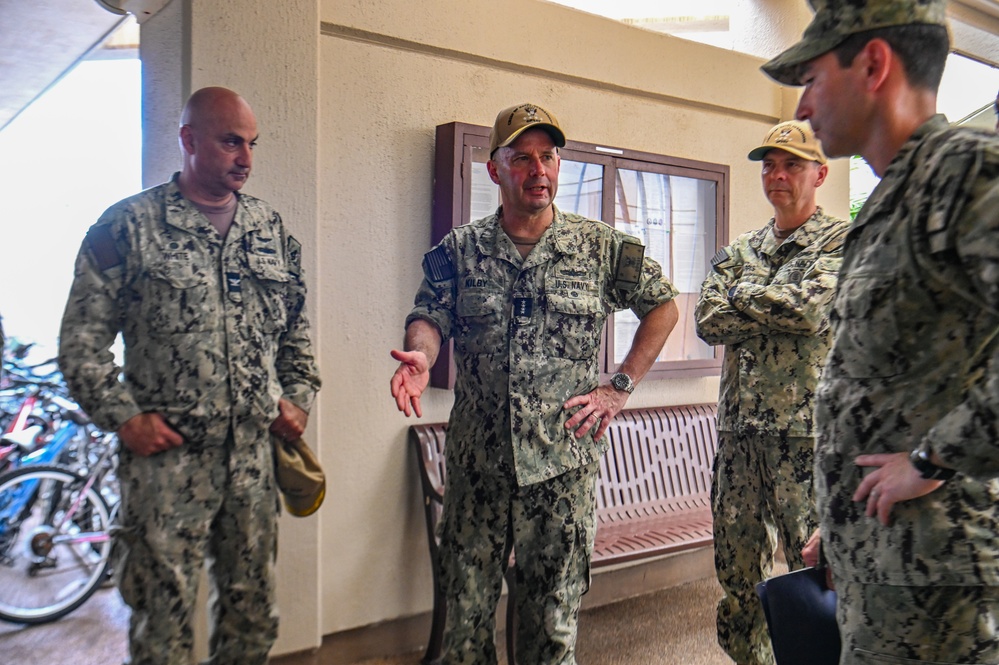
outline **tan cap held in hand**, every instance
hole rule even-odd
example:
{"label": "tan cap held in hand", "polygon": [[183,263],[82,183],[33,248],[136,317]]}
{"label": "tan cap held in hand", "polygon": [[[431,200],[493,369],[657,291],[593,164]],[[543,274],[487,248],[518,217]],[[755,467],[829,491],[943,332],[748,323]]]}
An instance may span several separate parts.
{"label": "tan cap held in hand", "polygon": [[285,505],[289,513],[295,516],[303,517],[313,514],[321,505],[325,496],[326,485],[324,473],[316,457],[304,440],[300,438],[290,442],[281,440],[277,437],[271,437],[274,445],[276,466],[275,471],[277,484],[283,495]]}

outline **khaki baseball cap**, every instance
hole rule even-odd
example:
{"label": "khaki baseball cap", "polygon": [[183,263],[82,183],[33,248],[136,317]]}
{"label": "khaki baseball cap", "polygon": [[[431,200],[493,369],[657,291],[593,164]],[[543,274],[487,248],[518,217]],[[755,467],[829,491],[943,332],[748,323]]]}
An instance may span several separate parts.
{"label": "khaki baseball cap", "polygon": [[762,144],[749,152],[748,159],[755,161],[761,161],[770,150],[775,149],[783,150],[802,158],[824,164],[827,160],[816,137],[813,132],[809,122],[787,121],[774,126],[768,133]]}
{"label": "khaki baseball cap", "polygon": [[763,65],[761,69],[769,76],[780,83],[795,86],[800,85],[801,66],[839,46],[849,35],[880,28],[916,24],[940,25],[946,27],[946,0],[807,0],[815,13],[813,20],[804,31],[801,41]]}
{"label": "khaki baseball cap", "polygon": [[490,159],[497,148],[508,146],[521,134],[525,131],[536,127],[545,129],[549,134],[557,147],[564,147],[566,142],[565,136],[555,116],[545,109],[537,105],[529,103],[524,103],[505,109],[498,114],[490,134]]}
{"label": "khaki baseball cap", "polygon": [[276,463],[275,474],[277,483],[282,493],[285,505],[289,513],[295,516],[303,517],[313,514],[321,505],[325,497],[326,485],[324,473],[318,460],[304,440],[300,438],[289,442],[272,437]]}

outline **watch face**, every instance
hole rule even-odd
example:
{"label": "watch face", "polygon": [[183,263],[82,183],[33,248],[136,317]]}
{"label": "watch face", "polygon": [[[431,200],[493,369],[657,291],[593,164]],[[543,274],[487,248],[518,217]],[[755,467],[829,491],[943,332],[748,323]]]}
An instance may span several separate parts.
{"label": "watch face", "polygon": [[629,377],[626,374],[618,373],[612,376],[611,383],[615,389],[630,392],[630,390],[632,383]]}

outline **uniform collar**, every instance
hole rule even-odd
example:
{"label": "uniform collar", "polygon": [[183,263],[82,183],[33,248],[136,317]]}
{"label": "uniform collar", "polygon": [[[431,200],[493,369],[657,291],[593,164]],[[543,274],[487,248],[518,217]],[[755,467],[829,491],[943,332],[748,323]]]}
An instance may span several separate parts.
{"label": "uniform collar", "polygon": [[[165,186],[165,219],[167,224],[190,233],[201,236],[210,242],[222,244],[223,239],[207,219],[190,200],[184,197],[180,191],[178,181],[180,173],[178,171]],[[242,194],[235,192],[236,200],[236,208],[234,220],[224,240],[230,242],[255,229],[257,225],[252,215],[247,214]]]}
{"label": "uniform collar", "polygon": [[758,232],[753,240],[756,247],[771,256],[779,247],[791,243],[804,247],[811,245],[823,232],[825,228],[826,216],[821,206],[818,206],[813,214],[788,237],[782,241],[775,238],[772,231],[775,221],[772,217],[769,223]]}
{"label": "uniform collar", "polygon": [[851,228],[855,229],[865,225],[869,219],[880,217],[882,212],[895,206],[897,197],[902,192],[895,186],[898,182],[903,181],[912,170],[918,149],[927,137],[951,127],[944,114],[936,114],[923,123],[906,141],[892,160],[881,179],[866,201]]}
{"label": "uniform collar", "polygon": [[523,259],[501,227],[502,206],[479,227],[476,239],[477,248],[480,253],[518,265],[522,264],[523,268],[547,262],[559,255],[570,255],[576,253],[580,245],[577,231],[572,223],[564,213],[553,205],[554,214],[552,224],[542,235],[537,244],[527,258]]}

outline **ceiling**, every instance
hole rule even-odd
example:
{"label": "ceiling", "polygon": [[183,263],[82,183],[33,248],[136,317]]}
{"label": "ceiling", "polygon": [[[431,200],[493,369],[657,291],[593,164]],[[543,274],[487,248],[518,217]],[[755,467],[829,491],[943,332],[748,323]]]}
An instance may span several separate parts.
{"label": "ceiling", "polygon": [[[129,17],[107,10],[103,3],[133,11],[138,15],[154,13],[170,0],[0,0],[0,131],[79,61],[101,45],[112,32]],[[964,13],[963,18],[996,34],[987,24],[999,25],[999,0],[951,0],[951,9],[955,14]]]}
{"label": "ceiling", "polygon": [[127,16],[117,15],[105,9],[94,0],[0,0],[0,113],[0,130],[84,57],[100,44]]}

